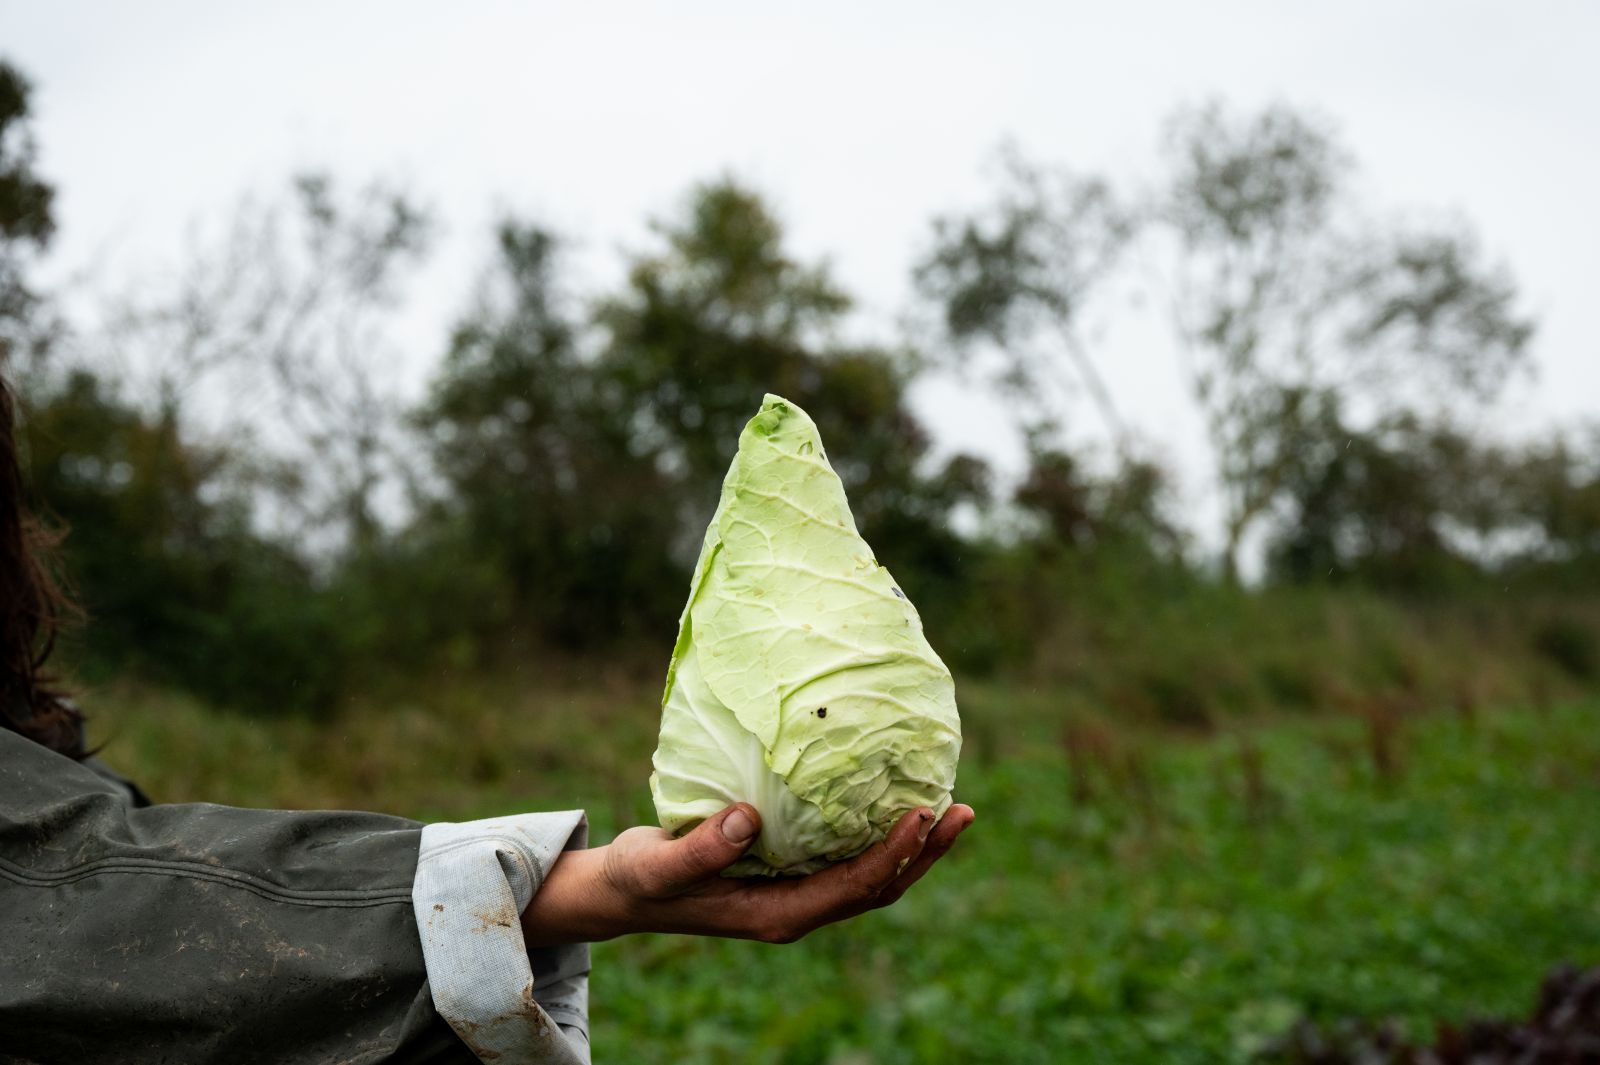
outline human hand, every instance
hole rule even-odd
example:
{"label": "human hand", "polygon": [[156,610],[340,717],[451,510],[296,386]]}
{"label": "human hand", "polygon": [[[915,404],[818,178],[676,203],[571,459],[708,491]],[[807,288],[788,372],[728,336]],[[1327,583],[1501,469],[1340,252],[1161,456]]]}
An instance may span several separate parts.
{"label": "human hand", "polygon": [[760,814],[743,802],[722,810],[679,839],[661,828],[630,828],[606,846],[563,853],[521,917],[524,935],[529,948],[606,939],[632,932],[672,932],[783,943],[795,941],[817,928],[894,902],[944,854],[974,819],[972,808],[953,804],[938,822],[926,806],[903,815],[885,839],[856,857],[800,878],[729,878],[718,875],[748,849],[760,831]]}

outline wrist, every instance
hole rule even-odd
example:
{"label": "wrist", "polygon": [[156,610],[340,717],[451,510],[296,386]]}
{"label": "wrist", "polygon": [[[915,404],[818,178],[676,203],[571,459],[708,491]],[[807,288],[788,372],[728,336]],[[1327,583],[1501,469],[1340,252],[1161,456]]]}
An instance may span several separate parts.
{"label": "wrist", "polygon": [[525,943],[529,949],[609,939],[628,931],[626,906],[606,874],[606,846],[563,852],[520,917]]}

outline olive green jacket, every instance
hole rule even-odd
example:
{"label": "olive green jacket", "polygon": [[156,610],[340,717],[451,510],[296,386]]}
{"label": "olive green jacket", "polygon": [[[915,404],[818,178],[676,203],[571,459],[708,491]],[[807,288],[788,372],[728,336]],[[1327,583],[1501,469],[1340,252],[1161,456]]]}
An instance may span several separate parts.
{"label": "olive green jacket", "polygon": [[474,915],[524,908],[563,847],[584,845],[582,814],[532,815],[456,825],[428,825],[372,813],[267,811],[198,804],[147,805],[137,791],[96,763],[75,761],[0,729],[0,1063],[452,1063],[587,1062],[587,948],[526,952],[518,922],[472,921]]}

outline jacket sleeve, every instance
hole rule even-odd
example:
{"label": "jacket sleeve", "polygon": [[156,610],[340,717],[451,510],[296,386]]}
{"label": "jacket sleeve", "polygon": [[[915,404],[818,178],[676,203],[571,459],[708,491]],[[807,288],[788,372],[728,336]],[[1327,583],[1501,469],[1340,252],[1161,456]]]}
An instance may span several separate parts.
{"label": "jacket sleeve", "polygon": [[432,824],[424,827],[413,900],[436,1007],[466,1044],[485,1060],[506,1063],[532,1062],[588,1065],[587,981],[590,966],[587,944],[528,953],[519,918],[563,848],[584,846],[587,829],[581,811],[530,814],[458,824]]}
{"label": "jacket sleeve", "polygon": [[[246,810],[206,804],[134,805],[125,789],[90,769],[5,730],[0,733],[0,1062],[405,1062],[472,1063],[481,1059],[435,1009],[434,960],[424,955],[414,894],[425,827],[406,819],[365,813]],[[528,1062],[586,1060],[586,952],[536,953],[529,980],[514,993],[550,1003],[552,1014],[522,1012],[531,1024],[561,1023],[564,1040]],[[492,873],[480,865],[477,891],[518,890],[503,866]],[[521,887],[529,897],[543,876],[535,870]],[[469,837],[478,831],[468,826],[449,826]],[[459,948],[451,957],[472,957],[471,948]]]}

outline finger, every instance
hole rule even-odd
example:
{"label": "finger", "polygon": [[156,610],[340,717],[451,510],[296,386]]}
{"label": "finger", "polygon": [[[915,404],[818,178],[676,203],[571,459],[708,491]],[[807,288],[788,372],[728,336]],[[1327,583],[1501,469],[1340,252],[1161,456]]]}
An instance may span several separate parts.
{"label": "finger", "polygon": [[749,803],[740,803],[723,810],[709,818],[686,835],[654,846],[639,856],[638,882],[646,895],[660,897],[675,895],[702,881],[719,873],[742,855],[756,839],[761,827],[760,814]]}
{"label": "finger", "polygon": [[880,905],[888,905],[896,901],[940,859],[951,849],[956,839],[975,820],[975,814],[971,807],[959,803],[949,808],[932,831],[921,852],[884,892],[880,898]]}
{"label": "finger", "polygon": [[886,838],[858,856],[799,881],[791,895],[792,919],[809,929],[854,915],[874,907],[882,894],[921,852],[934,820],[933,810],[924,807],[907,813],[893,827]]}

